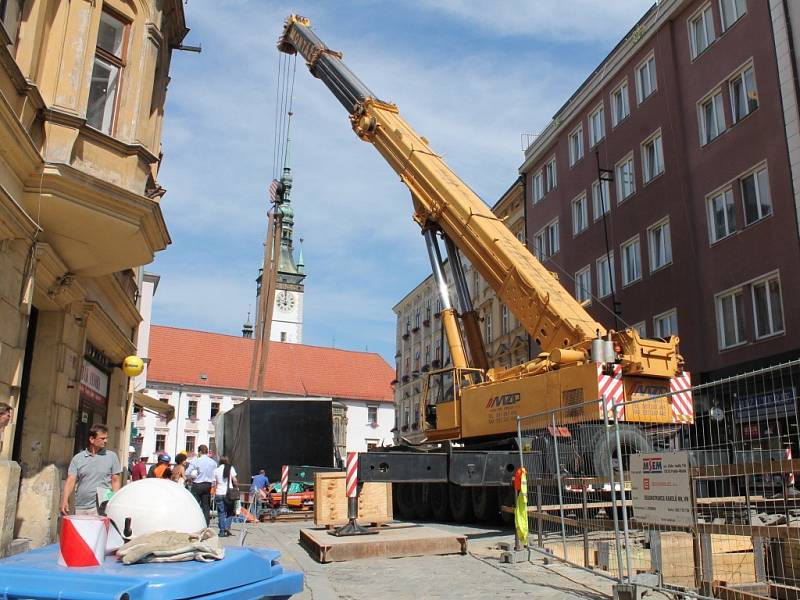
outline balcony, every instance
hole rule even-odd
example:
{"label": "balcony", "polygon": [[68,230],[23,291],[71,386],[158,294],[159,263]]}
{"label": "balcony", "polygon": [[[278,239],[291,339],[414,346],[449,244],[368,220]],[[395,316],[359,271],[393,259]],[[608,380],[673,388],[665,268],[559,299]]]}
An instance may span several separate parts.
{"label": "balcony", "polygon": [[402,339],[405,340],[406,340],[410,337],[410,333],[411,332],[407,331],[402,335]]}
{"label": "balcony", "polygon": [[430,369],[430,365],[428,364],[426,364],[422,366],[421,371],[424,373],[429,371]]}
{"label": "balcony", "polygon": [[438,359],[434,359],[431,363],[431,367],[434,369],[436,369],[440,367],[441,365],[441,361]]}
{"label": "balcony", "polygon": [[424,320],[423,321],[423,326],[425,327],[429,327],[431,322],[430,319],[426,319]]}
{"label": "balcony", "polygon": [[405,383],[407,383],[409,380],[410,379],[408,375],[404,375],[402,378],[402,382]]}
{"label": "balcony", "polygon": [[418,325],[414,327],[413,327],[411,331],[413,332],[411,333],[415,333],[419,331],[420,327]]}

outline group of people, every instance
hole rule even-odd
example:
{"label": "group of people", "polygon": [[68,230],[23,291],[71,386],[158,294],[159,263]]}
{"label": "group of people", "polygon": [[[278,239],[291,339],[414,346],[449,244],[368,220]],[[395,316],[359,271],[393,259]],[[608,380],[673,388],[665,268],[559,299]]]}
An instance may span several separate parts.
{"label": "group of people", "polygon": [[[220,537],[231,536],[230,525],[233,518],[238,489],[237,472],[225,456],[219,457],[219,463],[209,456],[207,445],[199,445],[197,457],[189,462],[185,453],[178,454],[173,467],[170,455],[162,453],[157,462],[147,471],[145,456],[141,457],[130,472],[133,481],[148,477],[169,479],[183,485],[188,482],[189,489],[200,505],[207,525],[210,523],[210,514],[212,490],[217,511]],[[108,441],[108,428],[103,424],[94,424],[89,431],[87,448],[74,456],[69,465],[67,479],[65,480],[60,509],[62,514],[68,515],[70,498],[75,491],[75,514],[97,514],[97,503],[96,494],[98,488],[109,489],[115,492],[121,487],[121,466],[116,454],[106,449]]]}

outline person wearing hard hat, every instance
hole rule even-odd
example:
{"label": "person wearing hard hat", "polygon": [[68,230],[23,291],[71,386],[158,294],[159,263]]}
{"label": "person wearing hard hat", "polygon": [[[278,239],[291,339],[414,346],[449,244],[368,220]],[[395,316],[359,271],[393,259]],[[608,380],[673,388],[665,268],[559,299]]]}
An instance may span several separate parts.
{"label": "person wearing hard hat", "polygon": [[108,438],[108,428],[102,424],[94,424],[89,432],[87,449],[73,456],[68,469],[68,475],[65,481],[60,509],[62,515],[68,515],[69,499],[73,492],[77,489],[75,496],[75,514],[82,514],[86,515],[97,514],[97,488],[109,489],[115,492],[121,488],[121,466],[117,455],[113,452],[106,449]]}
{"label": "person wearing hard hat", "polygon": [[172,473],[170,468],[171,458],[169,454],[165,453],[160,453],[156,464],[151,467],[147,475],[148,478],[156,478],[171,479]]}

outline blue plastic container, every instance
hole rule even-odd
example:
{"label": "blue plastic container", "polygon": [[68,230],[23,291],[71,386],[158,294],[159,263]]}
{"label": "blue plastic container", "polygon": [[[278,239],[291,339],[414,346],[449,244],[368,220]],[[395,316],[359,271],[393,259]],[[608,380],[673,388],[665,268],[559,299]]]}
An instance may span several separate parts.
{"label": "blue plastic container", "polygon": [[68,568],[57,565],[59,550],[56,544],[0,560],[0,600],[181,600],[186,599],[229,600],[285,599],[303,590],[303,574],[285,571],[278,561],[280,553],[274,550],[257,548],[225,547],[225,559],[209,563],[191,562],[124,565],[111,555],[101,567]]}

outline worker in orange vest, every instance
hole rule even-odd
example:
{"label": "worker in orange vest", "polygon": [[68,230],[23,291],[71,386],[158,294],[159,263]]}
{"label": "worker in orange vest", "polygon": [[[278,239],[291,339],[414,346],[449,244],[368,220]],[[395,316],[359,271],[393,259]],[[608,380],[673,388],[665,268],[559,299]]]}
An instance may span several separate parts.
{"label": "worker in orange vest", "polygon": [[147,477],[150,478],[156,478],[171,479],[172,473],[170,466],[171,459],[170,455],[166,453],[163,453],[158,456],[157,463],[150,468]]}

